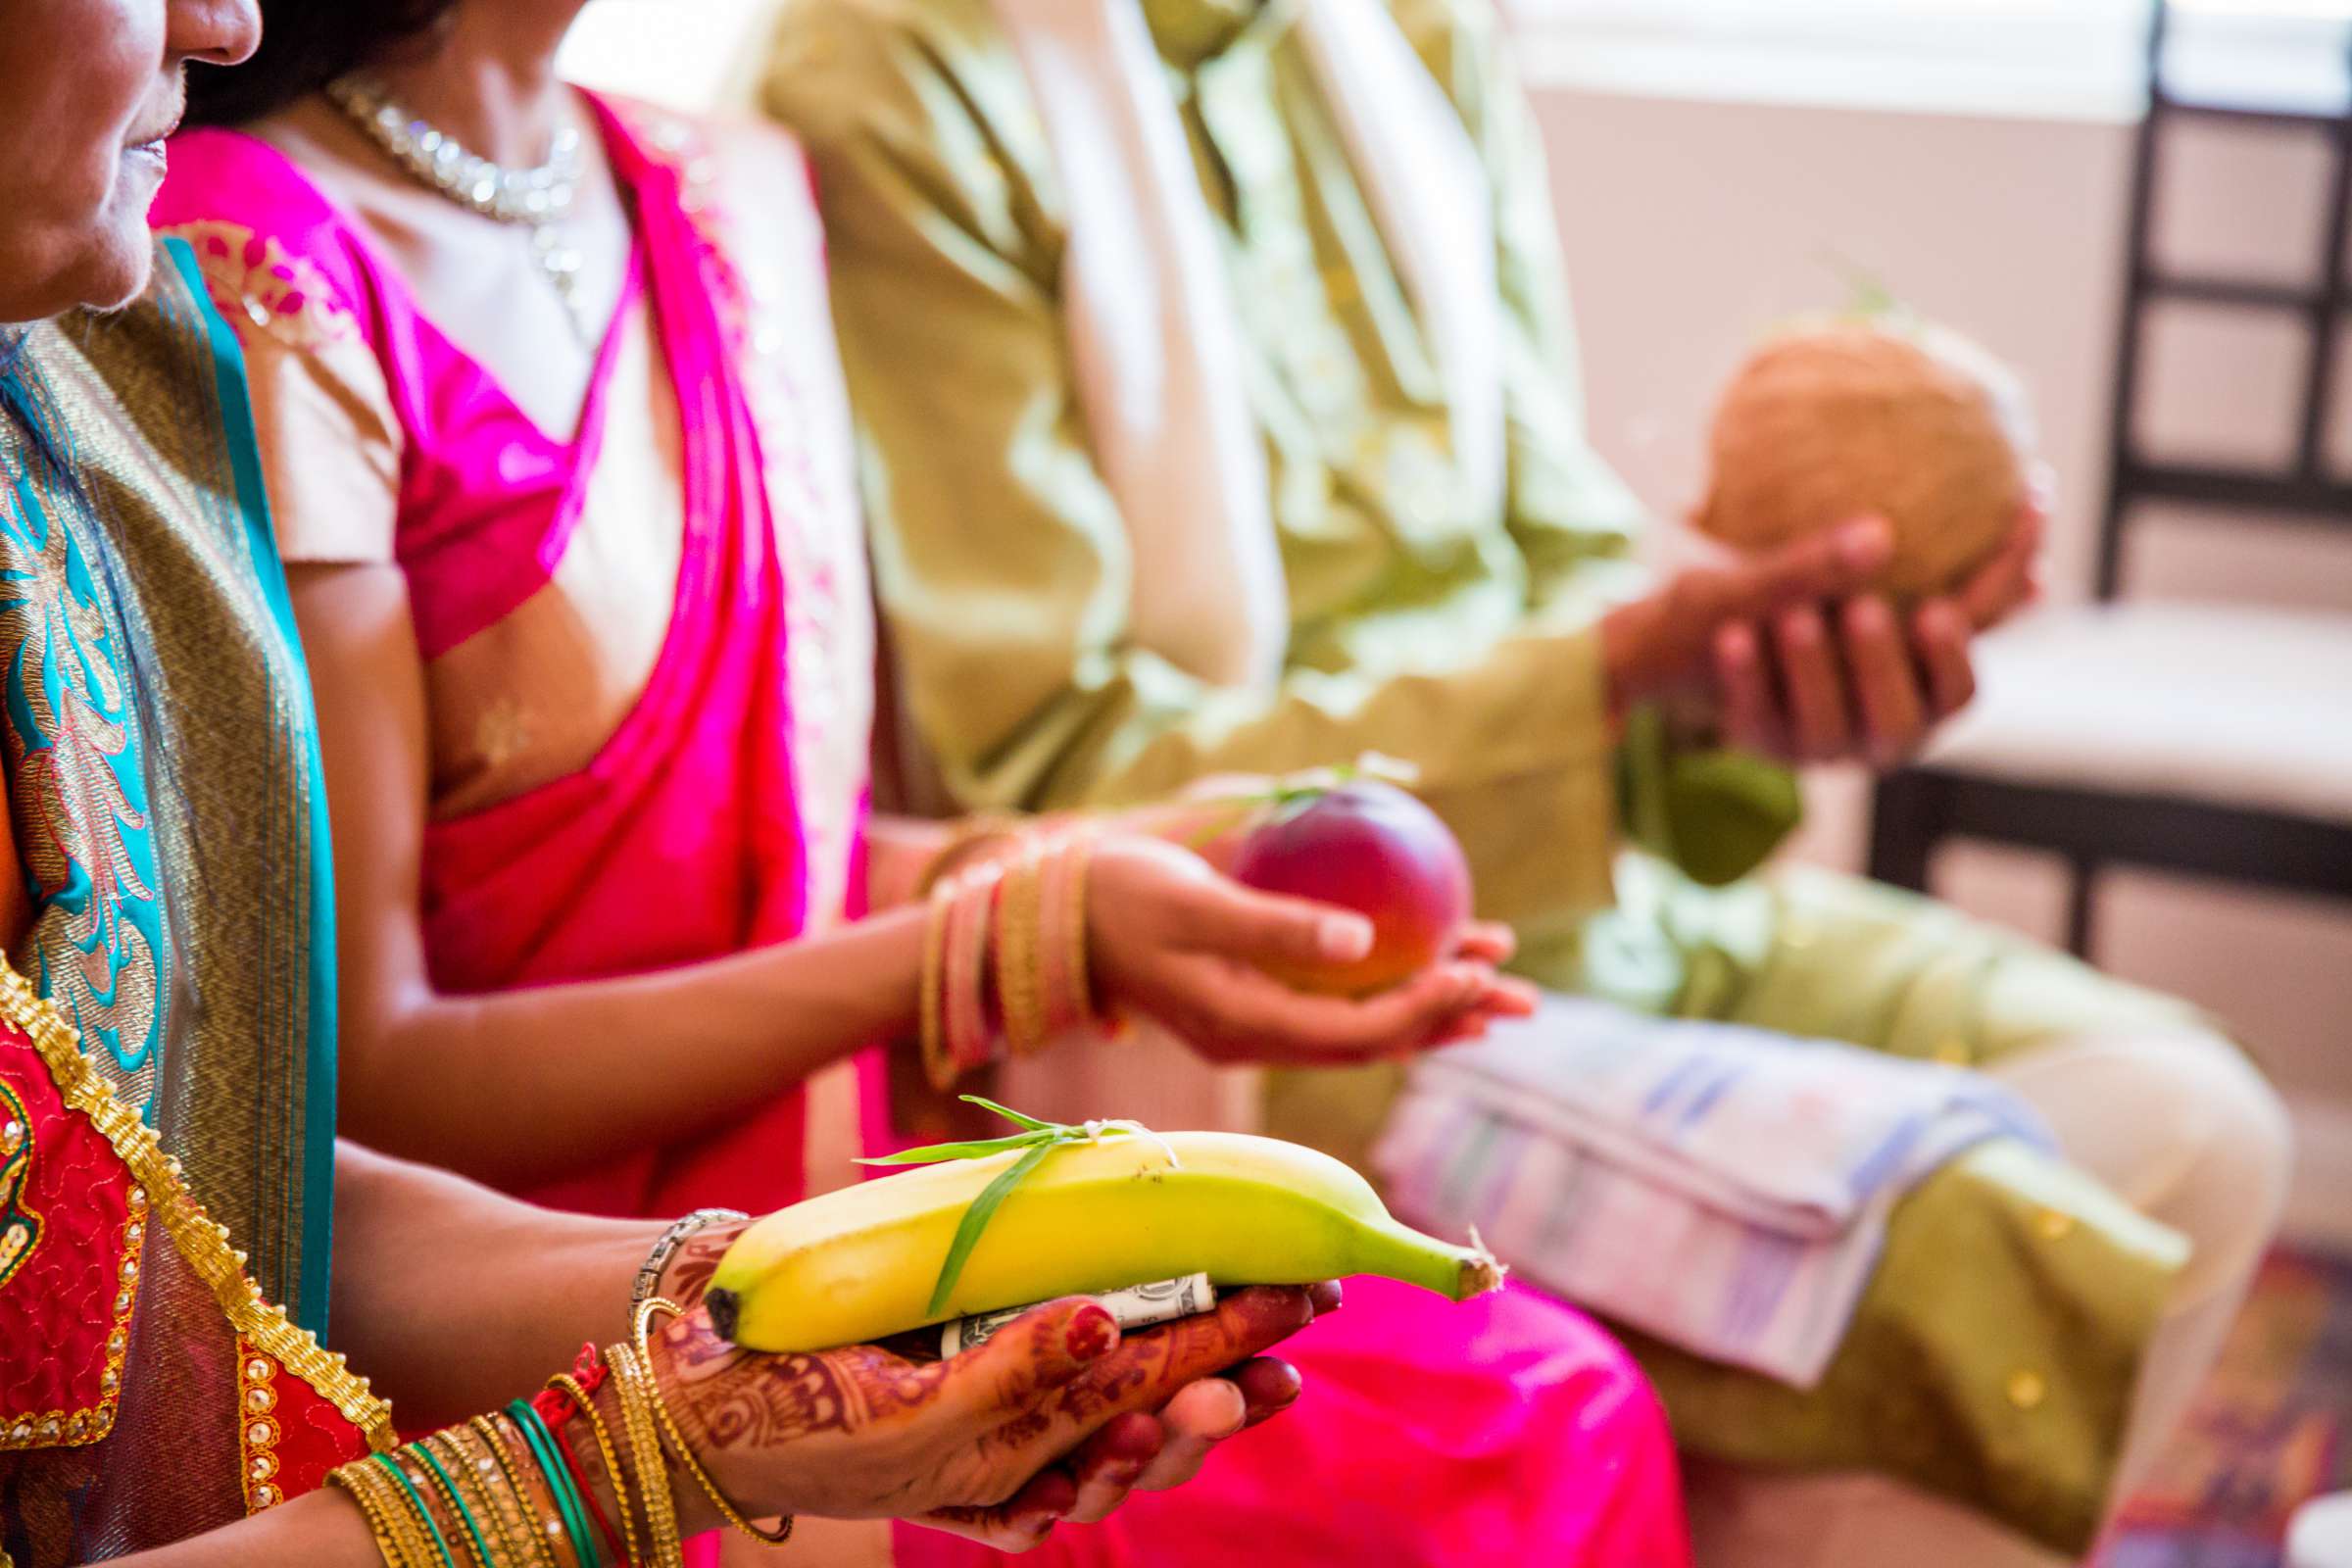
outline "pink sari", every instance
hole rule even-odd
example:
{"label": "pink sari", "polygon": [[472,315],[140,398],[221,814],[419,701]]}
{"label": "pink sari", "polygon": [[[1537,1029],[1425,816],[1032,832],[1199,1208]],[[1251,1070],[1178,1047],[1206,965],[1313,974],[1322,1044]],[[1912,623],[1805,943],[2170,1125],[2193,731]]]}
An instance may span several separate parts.
{"label": "pink sari", "polygon": [[[476,993],[617,975],[721,956],[855,919],[860,910],[870,625],[845,419],[808,416],[839,402],[827,334],[810,343],[807,321],[775,318],[806,300],[822,252],[811,213],[808,254],[776,263],[805,281],[795,297],[749,283],[720,250],[704,159],[684,122],[649,114],[641,124],[598,103],[608,156],[635,216],[638,241],[619,314],[645,298],[682,417],[686,534],[668,631],[640,698],[585,768],[427,829],[423,859],[423,930],[433,983],[448,993]],[[508,615],[546,585],[563,560],[601,447],[616,331],[607,335],[573,439],[555,441],[423,314],[400,274],[351,220],[272,147],[230,131],[182,136],[154,220],[215,245],[242,241],[299,291],[287,311],[317,310],[314,290],[362,332],[377,358],[403,435],[396,557],[408,580],[421,654],[433,659]],[[850,1160],[882,1138],[879,1054],[871,1053],[796,1086],[689,1146],[651,1150],[523,1195],[556,1207],[621,1215],[662,1215],[718,1202],[763,1211],[853,1177]],[[808,442],[834,425],[845,450],[829,464]]]}
{"label": "pink sari", "polygon": [[[731,254],[690,124],[600,107],[611,159],[635,211],[640,252],[633,286],[647,290],[685,423],[687,538],[672,623],[640,702],[585,769],[430,829],[424,875],[428,949],[436,985],[472,993],[648,970],[784,941],[857,916],[871,675],[869,612],[812,219],[805,257]],[[1024,1564],[1194,1568],[1238,1563],[1485,1568],[1494,1563],[1678,1568],[1688,1564],[1674,1456],[1655,1398],[1624,1351],[1581,1314],[1518,1287],[1462,1307],[1386,1281],[1352,1280],[1346,1309],[1285,1348],[1308,1385],[1298,1409],[1221,1447],[1200,1480],[1172,1494],[1141,1495],[1103,1525],[1063,1527]],[[573,443],[553,443],[429,320],[363,234],[279,155],[248,137],[208,131],[181,139],[157,218],[205,242],[248,248],[247,266],[279,268],[293,292],[325,290],[361,328],[382,364],[404,432],[398,551],[427,658],[511,613],[556,570],[597,451],[609,350]],[[779,1207],[839,1173],[817,1147],[829,1131],[880,1142],[878,1060],[869,1052],[849,1077],[787,1089],[726,1130],[529,1195],[550,1203],[610,1213],[665,1214],[708,1203]],[[934,1533],[901,1527],[895,1552],[903,1568],[978,1568],[999,1554]],[[761,262],[781,265],[780,282],[744,276]],[[716,1561],[708,1541],[688,1560]]]}

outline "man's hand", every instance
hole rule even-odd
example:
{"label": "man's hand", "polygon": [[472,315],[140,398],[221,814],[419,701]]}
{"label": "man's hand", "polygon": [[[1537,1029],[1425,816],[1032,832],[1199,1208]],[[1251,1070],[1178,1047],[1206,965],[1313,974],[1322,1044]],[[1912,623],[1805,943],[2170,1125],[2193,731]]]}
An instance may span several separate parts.
{"label": "man's hand", "polygon": [[1718,627],[1711,647],[1717,718],[1727,742],[1800,763],[1859,759],[1881,768],[1895,765],[1918,750],[1933,730],[1975,696],[1972,638],[2033,601],[2043,515],[2037,504],[2021,512],[2009,542],[1952,594],[1921,602],[1905,622],[1886,599],[1873,593],[1852,597],[1836,606],[1796,605],[1752,622],[1733,621]]}
{"label": "man's hand", "polygon": [[1612,612],[1601,623],[1602,649],[1614,710],[1650,700],[1703,709],[1729,743],[1800,763],[1857,758],[1887,766],[1916,750],[1936,724],[1961,709],[1975,693],[1970,645],[1975,633],[1996,623],[2032,600],[2044,514],[2037,498],[2022,509],[2010,541],[1953,594],[1917,605],[1906,624],[1888,602],[1866,586],[1889,558],[1893,538],[1884,518],[1865,517],[1731,564],[1686,569],[1655,594]]}

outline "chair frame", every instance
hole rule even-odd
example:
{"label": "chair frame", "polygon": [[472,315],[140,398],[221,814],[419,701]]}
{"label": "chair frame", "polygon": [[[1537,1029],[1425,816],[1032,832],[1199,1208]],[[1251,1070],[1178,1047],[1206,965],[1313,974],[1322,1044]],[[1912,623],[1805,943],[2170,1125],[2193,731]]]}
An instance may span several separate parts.
{"label": "chair frame", "polygon": [[[2115,601],[2122,581],[2124,534],[2141,502],[2164,500],[2259,512],[2282,520],[2352,529],[2352,480],[2329,471],[2326,440],[2340,344],[2352,330],[2352,101],[2338,114],[2183,101],[2168,92],[2161,68],[2169,6],[2158,0],[2148,39],[2149,107],[2135,134],[2127,236],[2128,264],[2117,345],[2109,485],[2099,537],[2094,591],[2099,603]],[[1880,880],[1925,892],[1935,851],[1947,839],[1966,838],[2055,852],[2072,871],[2065,942],[2071,952],[2087,957],[2093,939],[2093,907],[2099,876],[2111,865],[2130,864],[2309,894],[2352,899],[2352,825],[2261,808],[2008,780],[1928,761],[1883,776],[1874,790],[1870,872]],[[2220,121],[2327,135],[2332,143],[2321,270],[2317,282],[2305,288],[2222,276],[2166,274],[2152,259],[2154,195],[2165,127],[2180,120]],[[2148,308],[2168,299],[2303,317],[2310,333],[2297,451],[2288,466],[2269,471],[2171,463],[2143,455],[2133,434]]]}

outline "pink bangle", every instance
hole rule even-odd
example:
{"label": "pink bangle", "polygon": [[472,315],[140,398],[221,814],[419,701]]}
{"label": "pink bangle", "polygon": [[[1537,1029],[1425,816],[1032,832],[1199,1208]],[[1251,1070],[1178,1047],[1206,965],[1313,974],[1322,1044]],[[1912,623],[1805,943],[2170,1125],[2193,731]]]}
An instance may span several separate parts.
{"label": "pink bangle", "polygon": [[988,1064],[994,1054],[993,1032],[987,1010],[986,984],[990,924],[1004,871],[999,863],[973,867],[956,881],[946,937],[945,977],[946,1054],[957,1074]]}

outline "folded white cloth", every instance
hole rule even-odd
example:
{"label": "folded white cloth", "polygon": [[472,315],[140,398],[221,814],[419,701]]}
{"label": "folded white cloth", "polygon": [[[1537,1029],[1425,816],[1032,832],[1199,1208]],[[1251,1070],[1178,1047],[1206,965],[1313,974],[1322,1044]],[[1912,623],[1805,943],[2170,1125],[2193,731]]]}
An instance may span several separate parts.
{"label": "folded white cloth", "polygon": [[1836,1350],[1880,1253],[1887,1212],[1918,1181],[1975,1143],[2007,1135],[2051,1150],[2056,1141],[2030,1105],[1988,1078],[1965,1070],[1729,1025],[1649,1019],[1597,1004],[1549,997],[1534,1018],[1497,1027],[1486,1041],[1434,1054],[1418,1066],[1372,1157],[1395,1210],[1416,1225],[1458,1234],[1474,1226],[1503,1260],[1538,1285],[1687,1349],[1804,1388],[1816,1384]]}

